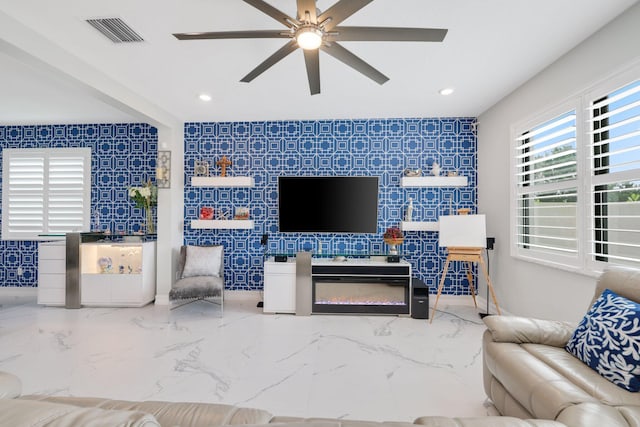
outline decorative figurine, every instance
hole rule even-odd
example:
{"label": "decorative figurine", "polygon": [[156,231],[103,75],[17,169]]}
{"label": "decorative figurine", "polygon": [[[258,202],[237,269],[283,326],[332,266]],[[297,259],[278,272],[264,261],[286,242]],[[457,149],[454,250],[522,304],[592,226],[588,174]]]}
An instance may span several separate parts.
{"label": "decorative figurine", "polygon": [[228,218],[228,212],[226,209],[222,209],[222,208],[217,210],[217,219],[220,220],[227,220]]}
{"label": "decorative figurine", "polygon": [[434,161],[432,165],[431,174],[434,176],[439,176],[441,171],[441,168],[438,162],[436,161]]}
{"label": "decorative figurine", "polygon": [[407,208],[405,217],[405,221],[409,222],[412,221],[412,216],[414,207],[413,204],[413,199],[411,198],[409,198],[409,203]]}
{"label": "decorative figurine", "polygon": [[227,167],[231,166],[232,162],[225,156],[223,156],[220,160],[216,162],[216,165],[221,167],[221,177],[226,177],[226,171]]}

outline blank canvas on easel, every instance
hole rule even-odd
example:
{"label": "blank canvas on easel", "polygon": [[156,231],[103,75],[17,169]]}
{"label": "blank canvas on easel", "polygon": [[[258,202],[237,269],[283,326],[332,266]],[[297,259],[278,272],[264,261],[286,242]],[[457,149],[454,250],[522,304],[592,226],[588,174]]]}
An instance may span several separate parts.
{"label": "blank canvas on easel", "polygon": [[483,213],[478,215],[444,215],[439,217],[439,247],[469,247],[484,248],[486,245],[486,217]]}

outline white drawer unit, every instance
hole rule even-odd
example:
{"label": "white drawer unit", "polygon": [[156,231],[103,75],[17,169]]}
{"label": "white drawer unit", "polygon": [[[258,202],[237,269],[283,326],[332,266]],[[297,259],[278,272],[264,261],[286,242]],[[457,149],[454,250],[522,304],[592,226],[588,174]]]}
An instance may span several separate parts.
{"label": "white drawer unit", "polygon": [[266,261],[264,264],[264,290],[263,313],[295,313],[296,309],[296,269],[295,258],[289,258],[287,262]]}
{"label": "white drawer unit", "polygon": [[55,241],[53,242],[45,242],[39,243],[38,252],[38,287],[37,298],[38,304],[56,306],[65,306],[66,266],[66,246],[65,241]]}

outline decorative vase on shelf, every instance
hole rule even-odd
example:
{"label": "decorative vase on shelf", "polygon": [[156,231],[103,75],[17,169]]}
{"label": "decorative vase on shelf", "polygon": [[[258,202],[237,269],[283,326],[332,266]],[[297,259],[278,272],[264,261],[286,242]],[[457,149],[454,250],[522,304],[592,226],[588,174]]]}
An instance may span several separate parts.
{"label": "decorative vase on shelf", "polygon": [[146,228],[145,233],[150,234],[155,234],[155,226],[153,222],[153,215],[152,208],[157,205],[157,186],[149,180],[141,187],[130,187],[128,190],[129,197],[133,200],[137,208],[145,210]]}
{"label": "decorative vase on shelf", "polygon": [[440,167],[439,163],[434,161],[432,165],[431,174],[434,176],[439,176],[441,171],[441,167]]}
{"label": "decorative vase on shelf", "polygon": [[398,251],[397,246],[403,243],[404,239],[402,238],[385,238],[384,240],[389,246],[389,254],[394,255],[398,255]]}
{"label": "decorative vase on shelf", "polygon": [[388,227],[383,236],[383,241],[390,246],[389,253],[392,255],[398,255],[398,250],[396,246],[402,244],[404,240],[404,236],[401,230],[397,227]]}
{"label": "decorative vase on shelf", "polygon": [[155,232],[155,225],[153,221],[153,214],[152,209],[153,208],[149,207],[145,209],[146,217],[146,233],[149,234],[154,234]]}

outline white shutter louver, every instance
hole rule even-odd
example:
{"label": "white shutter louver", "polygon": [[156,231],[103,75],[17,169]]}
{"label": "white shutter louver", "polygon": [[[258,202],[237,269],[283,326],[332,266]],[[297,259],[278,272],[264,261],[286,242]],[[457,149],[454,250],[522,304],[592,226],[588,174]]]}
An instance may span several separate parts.
{"label": "white shutter louver", "polygon": [[591,184],[590,189],[593,200],[593,219],[591,225],[591,258],[596,261],[640,267],[640,79],[593,102],[590,107],[591,123],[590,151],[592,168]]}

